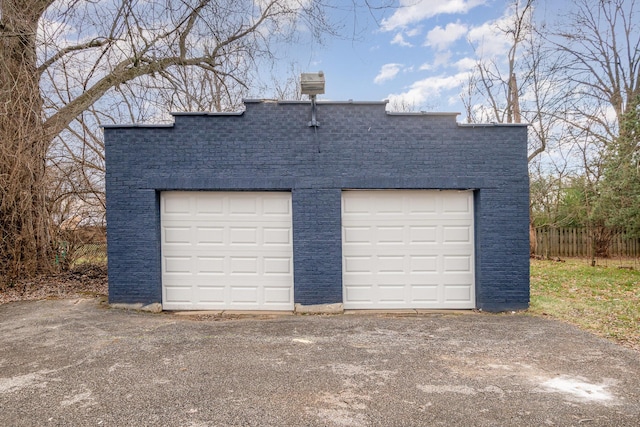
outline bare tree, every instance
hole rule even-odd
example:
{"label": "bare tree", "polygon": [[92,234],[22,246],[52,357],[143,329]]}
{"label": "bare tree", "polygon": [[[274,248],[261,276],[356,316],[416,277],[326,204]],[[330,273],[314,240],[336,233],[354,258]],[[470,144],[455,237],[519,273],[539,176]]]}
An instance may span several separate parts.
{"label": "bare tree", "polygon": [[[63,177],[74,173],[79,182],[90,183],[94,178],[86,171],[100,168],[100,143],[92,139],[90,127],[98,121],[99,113],[83,114],[104,97],[128,90],[127,84],[145,79],[157,83],[158,88],[185,83],[180,77],[181,69],[191,67],[202,71],[201,77],[220,94],[232,84],[247,86],[247,72],[258,59],[269,55],[271,42],[276,38],[283,40],[299,25],[309,25],[313,34],[331,31],[319,2],[299,2],[288,0],[185,0],[178,2],[140,2],[132,0],[117,2],[34,0],[0,0],[0,275],[8,277],[50,270],[54,251],[49,209],[55,204],[48,198],[48,186],[47,157],[54,141],[66,145],[83,166],[82,171],[69,169],[67,164],[59,163],[56,167]],[[64,136],[90,142],[78,152]],[[130,105],[132,115],[136,115],[149,106]],[[215,109],[223,109],[224,102],[219,98],[210,100]]]}
{"label": "bare tree", "polygon": [[602,174],[601,169],[609,146],[618,139],[622,120],[628,108],[640,94],[640,6],[636,0],[577,0],[556,30],[548,34],[547,40],[553,44],[557,56],[562,59],[562,67],[565,71],[562,95],[565,100],[566,121],[571,128],[575,143],[580,145],[585,173],[590,181],[597,185]]}
{"label": "bare tree", "polygon": [[[496,24],[496,29],[508,42],[508,49],[503,57],[479,58],[475,73],[470,76],[463,99],[469,121],[489,121],[501,123],[529,123],[529,134],[528,161],[532,166],[541,154],[551,145],[558,147],[566,130],[562,112],[564,101],[558,88],[559,80],[557,57],[550,55],[544,39],[540,33],[545,29],[534,21],[536,0],[516,0],[511,3],[509,18]],[[530,228],[531,252],[535,252],[536,231],[534,223],[535,200],[532,196],[530,203]],[[478,104],[473,103],[476,96],[482,101]],[[538,183],[545,181],[538,178]]]}
{"label": "bare tree", "polygon": [[[287,72],[286,76],[279,75],[272,73],[270,85],[273,98],[279,100],[301,100],[307,97],[301,93],[300,78],[301,71],[295,63],[290,63]],[[269,90],[265,88],[265,92]]]}
{"label": "bare tree", "polygon": [[[523,3],[518,0],[512,3],[512,20],[504,27],[498,25],[497,29],[508,38],[510,45],[505,58],[489,58],[478,62],[479,81],[482,85],[494,117],[498,123],[521,123],[519,92],[516,73],[516,61],[518,57],[519,51],[531,32],[531,18],[534,0],[527,0]],[[506,62],[506,68],[502,65]]]}
{"label": "bare tree", "polygon": [[0,5],[0,239],[0,261],[3,267],[1,273],[15,275],[28,270],[47,268],[47,260],[51,260],[52,249],[50,240],[45,198],[45,158],[48,145],[42,114],[43,102],[39,90],[39,81],[36,62],[36,36],[38,20],[49,4],[45,1],[33,1],[26,7],[19,1],[1,0]]}
{"label": "bare tree", "polygon": [[549,54],[548,47],[541,33],[545,29],[534,21],[535,0],[515,0],[510,7],[510,17],[497,23],[496,29],[508,42],[508,49],[504,56],[484,57],[480,51],[475,73],[470,76],[463,98],[469,122],[479,121],[503,123],[529,123],[529,163],[544,152],[551,143],[558,143],[562,128],[563,99],[558,88],[560,77],[557,57]]}
{"label": "bare tree", "polygon": [[[550,37],[559,53],[565,60],[564,65],[568,71],[567,76],[575,113],[598,125],[603,133],[599,136],[603,141],[615,139],[619,130],[619,123],[627,108],[640,94],[640,15],[640,5],[634,0],[576,0],[574,8],[564,22],[562,28]],[[613,117],[606,111],[610,109],[615,113]],[[576,121],[575,126],[581,126],[581,121]]]}
{"label": "bare tree", "polygon": [[592,242],[592,264],[595,264],[595,256],[606,256],[610,235],[606,226],[609,219],[599,213],[597,208],[606,198],[608,189],[603,184],[608,158],[616,153],[615,147],[621,136],[621,130],[630,111],[635,118],[638,114],[633,110],[640,93],[640,6],[636,0],[577,0],[556,30],[548,34],[547,40],[552,43],[565,71],[562,95],[565,100],[565,119],[570,130],[569,139],[577,149],[584,173],[585,194],[590,195],[584,203],[587,213],[587,224]]}

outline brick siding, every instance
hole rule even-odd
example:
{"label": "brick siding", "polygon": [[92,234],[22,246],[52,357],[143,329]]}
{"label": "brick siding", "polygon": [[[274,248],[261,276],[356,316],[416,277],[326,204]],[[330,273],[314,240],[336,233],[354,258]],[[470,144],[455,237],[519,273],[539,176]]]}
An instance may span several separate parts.
{"label": "brick siding", "polygon": [[342,189],[475,189],[475,237],[476,307],[492,311],[524,309],[529,303],[527,127],[511,125],[458,125],[454,114],[388,114],[384,103],[318,102],[317,118],[320,127],[309,127],[311,108],[309,102],[280,102],[246,101],[246,112],[239,114],[176,114],[173,126],[109,126],[105,127],[109,282],[110,302],[146,303],[161,302],[161,277],[159,193],[166,190],[283,190],[292,192],[294,251],[294,297],[296,303],[311,304],[342,302],[342,289],[340,206]]}

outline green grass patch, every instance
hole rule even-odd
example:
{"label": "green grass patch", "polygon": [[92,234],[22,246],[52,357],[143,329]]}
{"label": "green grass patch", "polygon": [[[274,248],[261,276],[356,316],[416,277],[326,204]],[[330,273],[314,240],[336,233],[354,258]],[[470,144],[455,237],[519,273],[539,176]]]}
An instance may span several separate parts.
{"label": "green grass patch", "polygon": [[[639,264],[633,260],[608,260],[602,265],[592,267],[587,259],[566,259],[565,262],[531,260],[531,302],[529,312],[539,315],[550,316],[576,325],[582,328],[640,350],[640,277]],[[620,266],[633,267],[633,270],[619,268]]]}

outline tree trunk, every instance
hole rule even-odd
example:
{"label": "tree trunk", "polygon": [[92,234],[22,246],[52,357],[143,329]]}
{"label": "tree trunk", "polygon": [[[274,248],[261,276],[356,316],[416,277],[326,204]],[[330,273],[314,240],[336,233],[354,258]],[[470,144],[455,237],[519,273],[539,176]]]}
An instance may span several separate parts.
{"label": "tree trunk", "polygon": [[49,140],[43,130],[42,101],[36,64],[36,35],[38,20],[50,2],[41,0],[0,0],[0,278],[10,279],[22,275],[30,275],[51,270],[53,266],[53,250],[47,209],[45,163]]}

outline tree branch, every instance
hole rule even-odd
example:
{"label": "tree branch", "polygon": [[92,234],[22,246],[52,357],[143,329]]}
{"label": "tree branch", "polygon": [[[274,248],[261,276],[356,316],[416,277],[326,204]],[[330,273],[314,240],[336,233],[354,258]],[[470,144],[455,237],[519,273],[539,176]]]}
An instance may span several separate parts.
{"label": "tree branch", "polygon": [[[105,76],[100,79],[78,96],[63,106],[44,122],[44,128],[47,135],[52,138],[66,128],[70,122],[104,95],[109,89],[144,75],[151,75],[168,69],[173,66],[198,66],[222,73],[216,69],[216,60],[225,55],[225,48],[257,32],[260,26],[269,19],[288,12],[276,8],[277,0],[272,0],[262,8],[260,16],[248,25],[242,25],[238,28],[225,39],[218,42],[210,54],[191,58],[186,58],[185,46],[180,46],[179,52],[171,56],[158,59],[145,57],[138,53],[120,62]],[[186,28],[180,33],[179,42],[184,43],[188,34],[194,26],[195,16],[199,14],[200,9],[196,7],[182,23],[186,23]],[[145,51],[147,52],[157,39],[146,43]],[[203,6],[211,0],[201,0],[199,4]]]}
{"label": "tree branch", "polygon": [[85,43],[67,47],[58,51],[57,53],[48,59],[36,69],[38,75],[43,74],[46,69],[69,53],[98,47],[102,47],[111,41],[107,39],[95,39]]}

